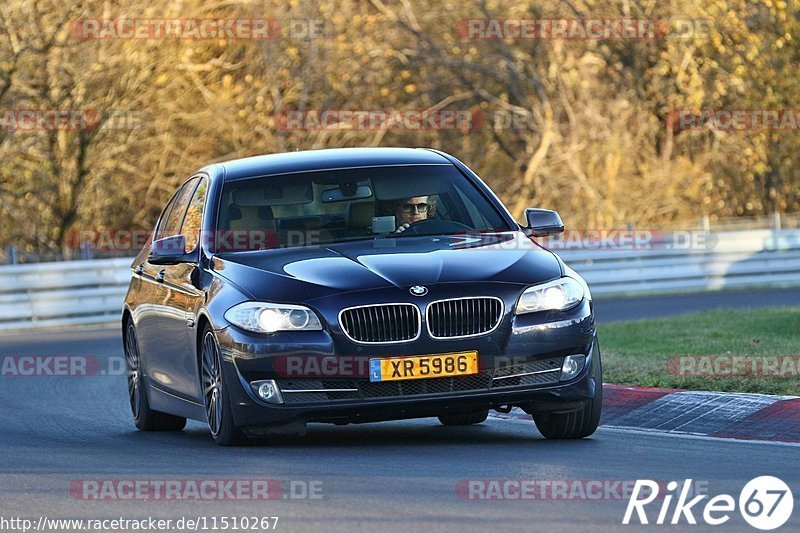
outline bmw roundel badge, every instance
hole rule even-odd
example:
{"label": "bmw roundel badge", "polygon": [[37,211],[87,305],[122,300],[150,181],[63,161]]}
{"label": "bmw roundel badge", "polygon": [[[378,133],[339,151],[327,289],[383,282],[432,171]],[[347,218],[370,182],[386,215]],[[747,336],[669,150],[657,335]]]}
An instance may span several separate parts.
{"label": "bmw roundel badge", "polygon": [[418,285],[414,286],[409,289],[411,294],[415,296],[423,296],[427,294],[428,293],[428,289],[423,286]]}

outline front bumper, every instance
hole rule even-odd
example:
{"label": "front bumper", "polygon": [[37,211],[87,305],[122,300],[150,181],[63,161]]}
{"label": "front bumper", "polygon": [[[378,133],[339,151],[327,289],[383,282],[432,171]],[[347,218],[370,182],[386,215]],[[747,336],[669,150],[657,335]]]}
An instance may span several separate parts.
{"label": "front bumper", "polygon": [[[216,331],[223,358],[225,386],[233,407],[235,423],[240,426],[259,427],[312,422],[355,423],[437,416],[445,413],[518,406],[529,412],[577,410],[594,397],[599,383],[599,352],[596,345],[594,319],[591,301],[586,301],[567,313],[549,313],[504,319],[505,326],[482,338],[440,341],[422,339],[416,343],[391,347],[389,353],[376,352],[377,347],[352,347],[353,356],[343,354],[340,340],[328,331],[278,334],[267,338],[231,327]],[[398,382],[369,383],[366,364],[371,357],[457,352],[474,349],[479,352],[480,374],[472,376],[413,380]],[[259,399],[249,385],[251,381],[274,378],[282,389],[327,391],[284,394],[285,403],[272,405]],[[570,381],[558,381],[560,362],[569,354],[586,354],[587,361],[580,373]],[[304,366],[303,361],[316,361]]]}

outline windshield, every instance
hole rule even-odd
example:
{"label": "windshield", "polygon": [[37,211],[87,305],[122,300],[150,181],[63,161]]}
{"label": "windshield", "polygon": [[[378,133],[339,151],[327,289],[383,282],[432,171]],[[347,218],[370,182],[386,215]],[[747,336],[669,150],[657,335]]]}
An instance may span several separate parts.
{"label": "windshield", "polygon": [[215,246],[216,252],[229,252],[320,245],[384,236],[397,238],[416,235],[434,235],[507,230],[511,229],[497,210],[481,192],[452,165],[415,165],[363,168],[312,172],[252,178],[227,182],[223,188]]}

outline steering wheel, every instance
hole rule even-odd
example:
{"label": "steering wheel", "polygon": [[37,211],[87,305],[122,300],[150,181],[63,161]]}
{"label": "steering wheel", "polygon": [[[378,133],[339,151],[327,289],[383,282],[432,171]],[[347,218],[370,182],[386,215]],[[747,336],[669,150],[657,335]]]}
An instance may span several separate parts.
{"label": "steering wheel", "polygon": [[451,233],[461,231],[469,231],[475,229],[465,224],[455,221],[436,219],[425,219],[411,223],[402,233],[406,234],[421,235],[444,233]]}

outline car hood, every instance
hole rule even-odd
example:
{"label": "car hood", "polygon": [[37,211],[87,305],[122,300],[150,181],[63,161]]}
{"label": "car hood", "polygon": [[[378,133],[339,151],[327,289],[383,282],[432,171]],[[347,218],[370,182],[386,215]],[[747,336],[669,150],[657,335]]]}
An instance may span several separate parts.
{"label": "car hood", "polygon": [[282,302],[301,302],[345,292],[393,287],[430,286],[440,283],[468,283],[496,282],[522,284],[535,284],[561,276],[561,266],[555,255],[534,243],[520,232],[487,234],[382,238],[321,246],[220,254],[214,258],[212,268],[259,300]]}

